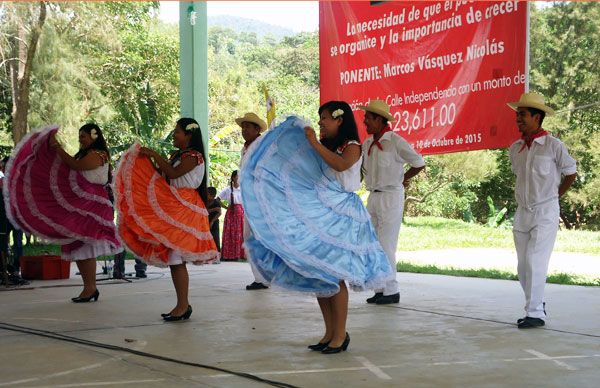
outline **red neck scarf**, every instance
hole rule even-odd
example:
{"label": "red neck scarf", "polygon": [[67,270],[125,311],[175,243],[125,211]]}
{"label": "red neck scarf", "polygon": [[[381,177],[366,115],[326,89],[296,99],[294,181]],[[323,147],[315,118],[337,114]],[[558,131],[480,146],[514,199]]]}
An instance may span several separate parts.
{"label": "red neck scarf", "polygon": [[548,135],[548,134],[549,133],[542,129],[540,131],[534,134],[529,136],[523,135],[521,139],[525,142],[523,144],[519,151],[519,153],[525,149],[525,147],[530,148],[536,138],[539,138]]}
{"label": "red neck scarf", "polygon": [[388,126],[387,126],[377,134],[373,136],[373,141],[368,150],[368,156],[370,156],[372,149],[373,146],[377,146],[382,152],[383,150],[382,144],[379,141],[384,134],[392,131],[390,127]]}

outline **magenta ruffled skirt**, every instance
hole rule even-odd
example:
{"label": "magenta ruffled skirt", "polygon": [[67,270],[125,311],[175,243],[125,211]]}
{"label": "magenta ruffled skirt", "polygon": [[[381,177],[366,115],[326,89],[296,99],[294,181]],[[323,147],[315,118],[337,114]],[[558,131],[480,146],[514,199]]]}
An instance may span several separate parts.
{"label": "magenta ruffled skirt", "polygon": [[58,131],[58,126],[51,126],[31,133],[18,144],[6,167],[3,185],[3,192],[7,215],[11,223],[23,231],[34,235],[45,241],[61,245],[63,260],[80,260],[105,255],[112,255],[121,251],[121,245],[116,236],[113,207],[109,199],[105,186],[89,182],[82,174],[69,168],[60,158],[56,151],[48,146],[48,137]]}

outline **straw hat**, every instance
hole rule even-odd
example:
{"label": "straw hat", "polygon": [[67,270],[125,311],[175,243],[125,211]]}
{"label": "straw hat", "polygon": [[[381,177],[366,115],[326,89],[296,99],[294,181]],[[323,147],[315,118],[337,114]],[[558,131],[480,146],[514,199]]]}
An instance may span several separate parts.
{"label": "straw hat", "polygon": [[390,122],[394,122],[395,120],[393,116],[390,112],[390,107],[382,100],[371,100],[367,106],[357,106],[364,111],[374,113],[385,118]]}
{"label": "straw hat", "polygon": [[266,122],[259,118],[255,113],[249,112],[242,117],[236,118],[235,121],[241,127],[243,122],[248,122],[253,123],[259,126],[261,131],[267,130],[267,126]]}
{"label": "straw hat", "polygon": [[532,92],[528,93],[523,93],[520,98],[518,102],[511,102],[507,104],[510,107],[515,110],[521,107],[526,107],[538,109],[545,112],[549,116],[554,115],[554,110],[546,105],[545,106],[545,101],[543,96],[537,93]]}

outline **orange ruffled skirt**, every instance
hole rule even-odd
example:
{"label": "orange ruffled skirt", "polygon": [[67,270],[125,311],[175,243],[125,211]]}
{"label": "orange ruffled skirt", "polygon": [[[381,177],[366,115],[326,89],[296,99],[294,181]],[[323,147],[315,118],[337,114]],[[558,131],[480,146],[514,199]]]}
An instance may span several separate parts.
{"label": "orange ruffled skirt", "polygon": [[191,262],[195,264],[211,263],[220,257],[210,231],[208,220],[208,213],[202,200],[194,188],[172,188],[163,177],[157,173],[149,158],[139,155],[140,144],[135,144],[123,155],[115,176],[113,187],[118,215],[117,229],[119,237],[123,243],[135,256],[152,265],[163,267],[184,262]]}

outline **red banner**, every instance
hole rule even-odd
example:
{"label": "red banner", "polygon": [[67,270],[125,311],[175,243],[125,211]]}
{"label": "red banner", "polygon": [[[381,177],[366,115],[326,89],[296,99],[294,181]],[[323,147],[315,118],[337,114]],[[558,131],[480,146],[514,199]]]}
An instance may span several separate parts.
{"label": "red banner", "polygon": [[519,136],[515,123],[515,114],[505,103],[517,100],[526,89],[528,79],[526,70],[528,29],[528,2],[453,1],[338,2],[320,2],[320,64],[321,102],[340,100],[347,101],[355,112],[362,138],[367,134],[362,124],[363,114],[358,105],[366,105],[372,98],[387,101],[396,120],[391,126],[421,154],[432,154],[507,147]]}

